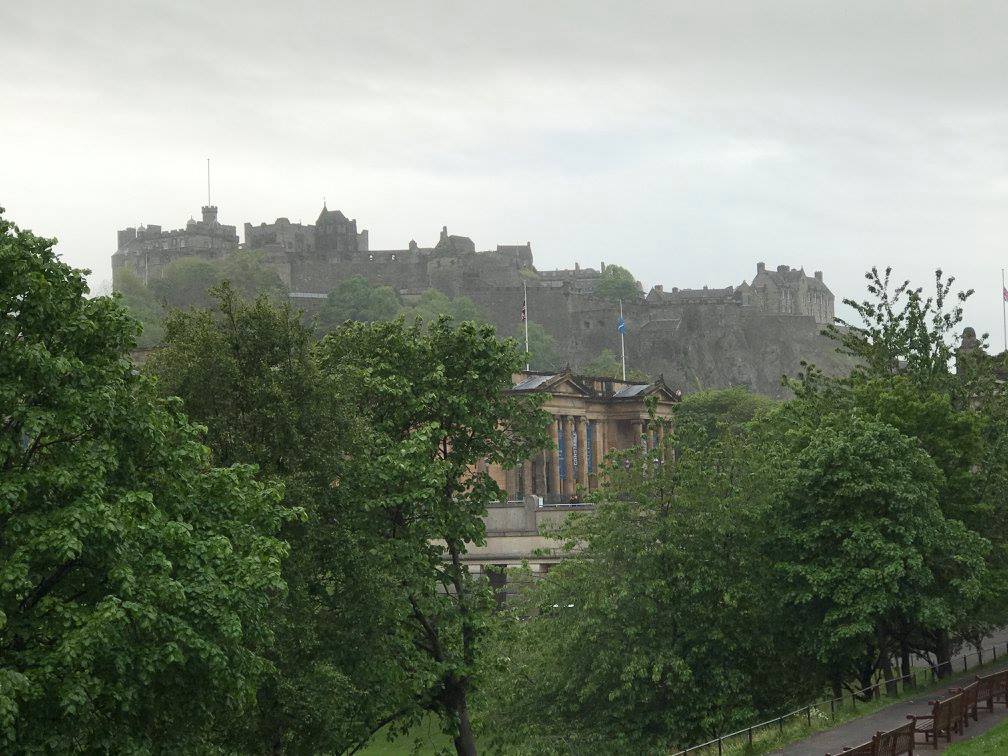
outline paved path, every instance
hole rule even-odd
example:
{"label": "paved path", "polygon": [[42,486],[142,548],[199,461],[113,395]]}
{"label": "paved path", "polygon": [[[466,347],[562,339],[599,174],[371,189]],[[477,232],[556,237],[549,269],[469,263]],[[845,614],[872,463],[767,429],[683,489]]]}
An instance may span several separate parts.
{"label": "paved path", "polygon": [[[840,754],[845,746],[852,747],[868,741],[876,731],[887,731],[905,723],[907,714],[929,712],[928,700],[934,700],[941,692],[933,690],[926,694],[896,703],[871,715],[847,722],[831,730],[821,732],[773,753],[782,756],[822,756],[827,753]],[[966,731],[966,737],[972,737],[981,734],[1008,718],[1008,707],[996,704],[994,712],[987,712],[985,707],[980,708],[978,722],[971,722]],[[947,687],[955,687],[962,682],[969,682],[975,675],[971,672],[956,676],[947,681]],[[945,749],[934,750],[921,748],[921,753],[942,753]],[[962,737],[954,738],[953,743],[961,741]]]}

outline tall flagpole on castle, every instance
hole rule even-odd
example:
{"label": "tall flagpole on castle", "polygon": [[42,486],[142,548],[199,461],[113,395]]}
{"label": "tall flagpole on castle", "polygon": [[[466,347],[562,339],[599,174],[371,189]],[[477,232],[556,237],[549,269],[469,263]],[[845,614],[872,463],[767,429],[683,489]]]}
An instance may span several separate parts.
{"label": "tall flagpole on castle", "polygon": [[526,372],[530,371],[530,353],[529,346],[528,323],[527,298],[527,282],[523,281],[523,296],[522,319],[524,326],[525,345],[526,357]]}
{"label": "tall flagpole on castle", "polygon": [[1008,288],[1005,287],[1005,269],[1002,267],[1002,304],[1003,326],[1003,340],[1004,350],[1008,353],[1008,318],[1006,318],[1006,312],[1005,308],[1008,301]]}

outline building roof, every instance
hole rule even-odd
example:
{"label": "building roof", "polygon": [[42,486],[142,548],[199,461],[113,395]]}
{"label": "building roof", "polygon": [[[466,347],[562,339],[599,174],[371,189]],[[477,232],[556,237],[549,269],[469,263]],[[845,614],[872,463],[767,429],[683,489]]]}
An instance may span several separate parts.
{"label": "building roof", "polygon": [[573,393],[605,400],[628,401],[639,401],[648,396],[656,394],[668,401],[679,401],[682,395],[682,391],[674,391],[669,388],[662,377],[651,383],[625,381],[605,376],[575,376],[569,367],[557,373],[522,372],[512,390],[517,392],[557,390],[561,392]]}

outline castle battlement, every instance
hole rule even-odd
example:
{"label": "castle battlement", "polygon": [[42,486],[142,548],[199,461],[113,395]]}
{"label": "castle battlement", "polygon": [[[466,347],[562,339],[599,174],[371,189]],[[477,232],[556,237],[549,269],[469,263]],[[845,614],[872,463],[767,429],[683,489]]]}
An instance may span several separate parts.
{"label": "castle battlement", "polygon": [[[615,329],[619,314],[618,304],[594,294],[606,266],[536,270],[531,243],[498,245],[480,252],[470,237],[450,233],[444,225],[432,246],[422,246],[412,239],[400,249],[370,249],[367,229],[359,229],[357,220],[324,205],[315,222],[306,224],[278,216],[272,223],[244,224],[244,249],[260,251],[301,304],[313,309],[343,281],[359,275],[374,284],[390,286],[402,295],[415,295],[434,288],[451,297],[469,296],[501,334],[515,335],[524,299],[527,295],[529,320],[542,325],[555,339],[558,351],[574,363],[619,347]],[[782,265],[770,269],[761,261],[752,280],[721,287],[681,288],[658,285],[623,303],[631,350],[640,350],[635,358],[642,369],[678,374],[677,360],[712,359],[711,365],[690,366],[680,379],[695,382],[703,374],[710,385],[743,383],[776,394],[780,375],[789,367],[749,364],[772,353],[779,362],[796,353],[793,345],[800,343],[805,357],[824,365],[830,360],[825,351],[814,352],[822,325],[834,322],[834,298],[819,270],[809,277],[803,269]],[[216,207],[203,207],[202,220],[190,220],[185,228],[166,231],[156,224],[121,230],[113,260],[114,284],[117,271],[131,269],[147,281],[156,276],[174,259],[188,254],[216,259],[239,249],[235,227],[219,224]],[[747,362],[712,357],[726,349],[760,355]],[[764,350],[766,342],[780,342],[782,349]]]}
{"label": "castle battlement", "polygon": [[114,286],[118,274],[123,270],[130,270],[146,282],[160,277],[165,266],[178,257],[193,256],[216,259],[238,250],[238,238],[235,226],[221,224],[218,220],[218,207],[204,205],[201,209],[201,220],[190,219],[183,229],[163,230],[160,225],[149,224],[119,230],[117,234],[117,251],[112,257],[113,281]]}

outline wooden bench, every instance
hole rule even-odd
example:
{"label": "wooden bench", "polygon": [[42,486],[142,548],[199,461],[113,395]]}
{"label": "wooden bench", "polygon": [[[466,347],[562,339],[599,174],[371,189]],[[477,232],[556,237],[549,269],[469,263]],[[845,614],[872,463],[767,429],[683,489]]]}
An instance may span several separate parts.
{"label": "wooden bench", "polygon": [[845,747],[842,753],[846,756],[876,756],[875,748],[874,737],[873,740],[859,746],[853,747]]}
{"label": "wooden bench", "polygon": [[[904,725],[887,732],[876,732],[870,742],[854,747],[845,747],[839,756],[902,756],[906,754],[913,755],[915,744],[915,732],[913,723],[909,722]],[[825,756],[831,756],[828,752]]]}
{"label": "wooden bench", "polygon": [[951,742],[953,732],[961,735],[963,727],[961,694],[954,694],[945,699],[931,702],[932,710],[931,715],[907,715],[913,725],[914,733],[923,733],[925,745],[930,743],[937,750],[939,738],[944,737],[947,743]]}
{"label": "wooden bench", "polygon": [[994,704],[999,701],[1008,706],[1008,670],[990,674],[990,675],[976,677],[977,687],[977,702],[985,702],[988,710],[993,712]]}
{"label": "wooden bench", "polygon": [[902,756],[906,754],[913,755],[915,743],[915,726],[913,722],[908,722],[904,725],[887,732],[879,732],[873,739],[876,746],[873,756]]}
{"label": "wooden bench", "polygon": [[962,723],[965,727],[969,727],[969,719],[972,718],[976,722],[978,717],[978,695],[980,686],[979,681],[976,681],[962,688],[954,688],[949,691],[960,696],[961,706],[960,714]]}

